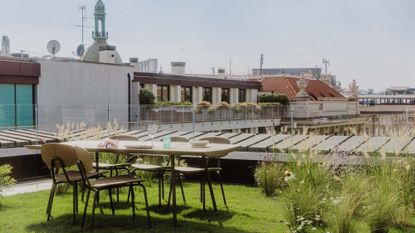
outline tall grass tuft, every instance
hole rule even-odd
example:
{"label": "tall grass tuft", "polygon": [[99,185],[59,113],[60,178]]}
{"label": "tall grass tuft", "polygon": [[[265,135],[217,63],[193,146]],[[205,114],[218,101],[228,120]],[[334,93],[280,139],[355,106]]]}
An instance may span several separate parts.
{"label": "tall grass tuft", "polygon": [[284,174],[286,170],[286,166],[281,163],[267,161],[265,162],[261,162],[257,167],[254,174],[255,179],[257,184],[265,195],[270,196],[274,195],[278,189],[284,187]]}

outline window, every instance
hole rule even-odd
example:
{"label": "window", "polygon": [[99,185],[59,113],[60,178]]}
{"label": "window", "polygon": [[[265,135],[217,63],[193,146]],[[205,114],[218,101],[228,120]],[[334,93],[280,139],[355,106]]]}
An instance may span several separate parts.
{"label": "window", "polygon": [[33,85],[7,84],[0,84],[0,127],[21,126],[30,126],[34,125],[33,102]]}
{"label": "window", "polygon": [[242,103],[245,102],[246,102],[246,89],[239,89],[239,99],[238,101]]}
{"label": "window", "polygon": [[230,92],[229,88],[222,88],[222,91],[221,96],[222,102],[226,102],[228,103],[230,102],[229,97],[230,99]]}
{"label": "window", "polygon": [[185,102],[192,102],[192,87],[188,86],[182,86],[181,89],[181,100]]}
{"label": "window", "polygon": [[157,101],[160,102],[165,102],[169,101],[170,94],[169,87],[168,85],[158,85],[157,88]]}
{"label": "window", "polygon": [[212,102],[212,88],[210,87],[204,87],[203,90],[203,101]]}

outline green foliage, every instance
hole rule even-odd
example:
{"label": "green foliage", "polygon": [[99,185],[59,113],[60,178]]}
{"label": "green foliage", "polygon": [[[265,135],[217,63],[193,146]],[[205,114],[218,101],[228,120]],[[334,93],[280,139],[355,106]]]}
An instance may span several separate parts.
{"label": "green foliage", "polygon": [[9,176],[11,174],[12,168],[10,165],[6,164],[7,165],[1,165],[0,168],[0,197],[2,197],[2,195],[1,194],[4,189],[5,188],[11,185],[15,184],[15,180]]}
{"label": "green foliage", "polygon": [[150,105],[154,104],[155,100],[155,97],[151,91],[143,88],[141,90],[140,88],[139,99],[140,104],[146,105]]}
{"label": "green foliage", "polygon": [[254,174],[255,179],[257,184],[265,195],[270,196],[274,195],[277,189],[280,188],[284,187],[285,183],[284,182],[284,172],[286,171],[286,167],[285,165],[281,163],[271,162],[261,162],[257,167]]}
{"label": "green foliage", "polygon": [[263,94],[258,96],[258,102],[261,103],[279,103],[284,105],[288,104],[289,100],[287,96],[283,95],[269,94]]}
{"label": "green foliage", "polygon": [[156,102],[154,106],[156,107],[160,107],[177,106],[190,106],[193,104],[190,102],[185,102],[187,101],[181,102],[175,102],[167,101],[165,102]]}

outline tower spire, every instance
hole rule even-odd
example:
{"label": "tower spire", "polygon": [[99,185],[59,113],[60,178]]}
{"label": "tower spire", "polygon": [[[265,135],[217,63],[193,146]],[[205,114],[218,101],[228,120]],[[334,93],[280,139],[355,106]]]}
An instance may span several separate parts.
{"label": "tower spire", "polygon": [[106,41],[108,37],[108,32],[106,32],[106,12],[104,2],[103,4],[102,0],[98,0],[95,6],[95,14],[94,12],[95,20],[95,30],[93,33],[93,38],[95,41],[102,40]]}

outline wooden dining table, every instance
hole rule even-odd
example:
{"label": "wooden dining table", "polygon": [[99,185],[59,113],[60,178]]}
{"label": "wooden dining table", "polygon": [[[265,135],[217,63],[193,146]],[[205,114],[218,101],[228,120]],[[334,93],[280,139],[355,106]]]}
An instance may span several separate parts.
{"label": "wooden dining table", "polygon": [[[164,148],[163,142],[151,142],[119,141],[117,147],[111,148],[97,146],[103,141],[97,140],[92,140],[90,141],[77,141],[63,142],[63,144],[82,147],[95,154],[96,169],[99,170],[99,153],[106,152],[117,154],[127,154],[134,153],[143,154],[147,156],[170,156],[172,175],[171,183],[172,191],[172,202],[173,224],[177,226],[177,215],[176,192],[176,180],[177,172],[175,169],[175,159],[182,156],[196,156],[201,157],[203,162],[208,185],[214,211],[217,211],[217,206],[210,176],[208,170],[208,158],[218,158],[223,157],[239,148],[239,145],[231,144],[215,144],[211,143],[204,147],[193,147],[190,143],[180,142],[172,142],[169,148]],[[39,150],[42,145],[26,145],[25,147],[29,149]]]}

